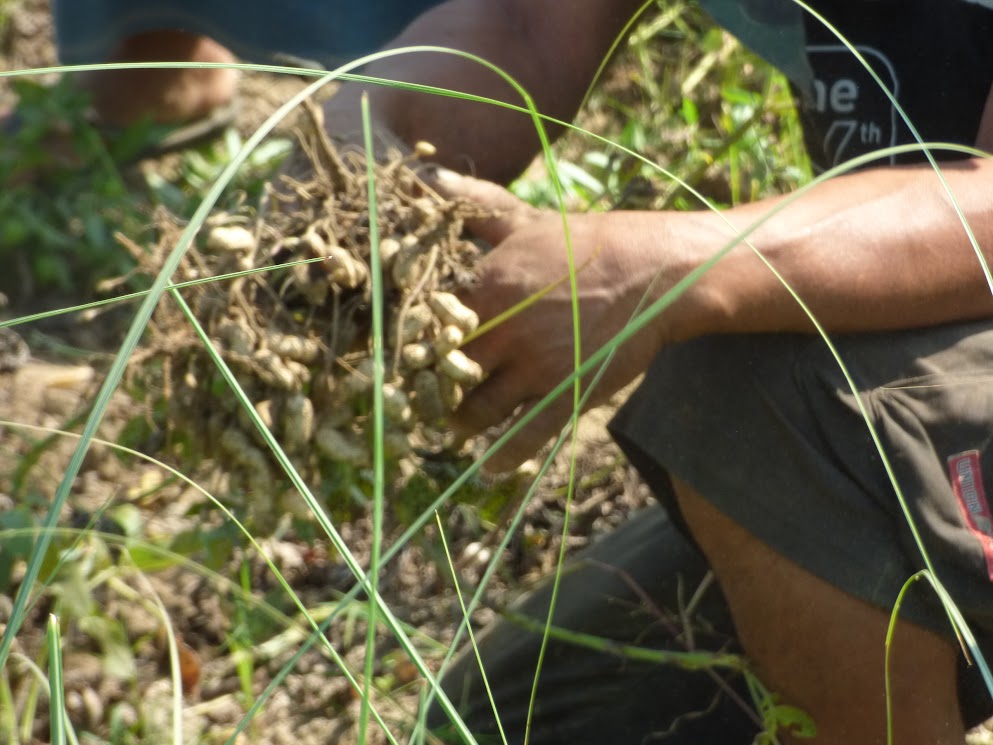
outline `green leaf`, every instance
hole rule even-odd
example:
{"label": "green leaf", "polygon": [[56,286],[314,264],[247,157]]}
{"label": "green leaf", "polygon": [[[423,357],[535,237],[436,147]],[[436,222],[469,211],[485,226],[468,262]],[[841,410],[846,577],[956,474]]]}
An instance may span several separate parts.
{"label": "green leaf", "polygon": [[681,108],[681,116],[688,125],[693,126],[697,126],[699,123],[699,110],[695,102],[690,97],[683,97]]}
{"label": "green leaf", "polygon": [[81,631],[89,636],[99,644],[102,654],[104,670],[108,675],[121,680],[128,680],[133,679],[136,673],[136,666],[134,656],[123,627],[118,621],[97,615],[90,615],[79,619],[78,624]]}
{"label": "green leaf", "polygon": [[793,706],[778,704],[770,709],[769,716],[778,728],[785,729],[791,736],[806,739],[815,737],[817,733],[816,725],[812,718],[803,710]]}
{"label": "green leaf", "polygon": [[721,91],[721,95],[725,102],[744,106],[753,107],[761,103],[761,95],[753,91],[740,88],[736,86],[729,85],[723,87]]}
{"label": "green leaf", "polygon": [[26,559],[31,553],[34,543],[34,539],[31,533],[26,531],[33,526],[33,519],[29,509],[25,508],[20,508],[0,514],[0,593],[6,593],[11,588],[13,570],[18,560]]}
{"label": "green leaf", "polygon": [[712,53],[719,51],[723,45],[724,41],[723,37],[724,31],[718,27],[713,27],[706,32],[699,43],[700,49],[705,52]]}
{"label": "green leaf", "polygon": [[141,513],[138,507],[132,504],[120,504],[110,508],[107,512],[108,516],[120,526],[126,536],[130,538],[135,538],[141,535],[142,525],[143,525]]}
{"label": "green leaf", "polygon": [[[30,554],[34,540],[33,536],[28,532],[21,532],[33,527],[34,521],[29,508],[19,508],[0,513],[0,550],[0,554],[7,553],[12,555],[25,557]],[[17,533],[12,535],[5,535],[6,530]]]}
{"label": "green leaf", "polygon": [[138,570],[148,573],[163,570],[180,564],[182,560],[175,556],[164,553],[150,545],[136,544],[127,549],[131,561]]}
{"label": "green leaf", "polygon": [[56,583],[53,587],[61,598],[63,613],[72,618],[84,618],[94,611],[94,602],[89,588],[84,577],[80,576],[81,572],[76,571],[79,563],[68,564],[70,574],[75,576],[70,579]]}

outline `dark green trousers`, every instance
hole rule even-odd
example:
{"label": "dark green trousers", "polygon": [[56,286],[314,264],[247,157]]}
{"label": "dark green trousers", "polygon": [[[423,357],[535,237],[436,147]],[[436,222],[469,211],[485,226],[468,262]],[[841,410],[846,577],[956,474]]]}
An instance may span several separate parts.
{"label": "dark green trousers", "polygon": [[[599,651],[561,641],[551,641],[542,666],[529,741],[532,745],[660,743],[693,745],[750,743],[759,730],[741,676],[724,669],[690,671],[677,665],[634,660],[622,654]],[[625,525],[586,550],[563,570],[553,625],[631,645],[676,651],[701,650],[737,652],[733,626],[724,600],[701,555],[674,526],[661,506],[636,514]],[[502,726],[510,745],[522,743],[542,635],[504,617],[476,637]],[[492,706],[486,696],[475,655],[466,648],[443,678],[443,687],[480,743],[500,741]],[[543,621],[547,616],[552,582],[546,581],[514,603],[507,611]],[[459,742],[439,707],[430,708],[428,724],[445,741]]]}

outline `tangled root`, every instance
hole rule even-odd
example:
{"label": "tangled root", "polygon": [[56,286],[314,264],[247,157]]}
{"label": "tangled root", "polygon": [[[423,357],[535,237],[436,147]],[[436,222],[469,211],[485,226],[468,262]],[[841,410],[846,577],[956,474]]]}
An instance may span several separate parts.
{"label": "tangled root", "polygon": [[[300,147],[275,188],[270,189],[268,210],[256,217],[247,211],[212,216],[184,258],[173,281],[183,282],[254,269],[265,270],[183,289],[183,296],[261,419],[315,493],[330,496],[356,472],[371,465],[375,446],[394,462],[445,441],[445,418],[461,401],[464,391],[482,381],[482,369],[458,348],[478,325],[476,314],[460,302],[456,293],[472,282],[480,248],[462,237],[464,219],[481,215],[472,204],[442,199],[411,169],[419,156],[429,156],[434,149],[421,143],[409,157],[394,150],[374,168],[381,275],[372,266],[366,156],[356,149],[335,149],[312,106],[313,128],[300,136]],[[153,318],[145,346],[133,357],[130,383],[167,413],[167,429],[198,461],[208,457],[228,478],[230,494],[249,494],[250,507],[258,514],[270,514],[300,505],[256,427],[175,303],[165,299]],[[372,442],[373,384],[372,283],[381,281],[384,319],[382,400],[386,429],[381,443]],[[162,215],[158,246],[140,256],[144,270],[154,273],[181,233],[177,221]]]}

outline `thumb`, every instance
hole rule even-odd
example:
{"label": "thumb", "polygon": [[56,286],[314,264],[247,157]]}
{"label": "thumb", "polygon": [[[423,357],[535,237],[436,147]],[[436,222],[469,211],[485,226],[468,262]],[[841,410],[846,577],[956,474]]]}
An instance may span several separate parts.
{"label": "thumb", "polygon": [[466,225],[473,234],[495,247],[512,232],[527,222],[534,219],[538,210],[515,196],[509,191],[496,183],[462,175],[444,168],[438,168],[425,180],[442,196],[449,199],[463,199],[476,203],[488,214],[484,217],[467,219]]}

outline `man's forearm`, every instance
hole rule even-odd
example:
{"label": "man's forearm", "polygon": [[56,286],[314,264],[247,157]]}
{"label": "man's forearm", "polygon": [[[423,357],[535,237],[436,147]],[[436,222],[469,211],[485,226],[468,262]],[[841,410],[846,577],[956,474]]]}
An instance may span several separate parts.
{"label": "man's forearm", "polygon": [[[596,70],[611,43],[640,4],[628,0],[451,0],[424,14],[390,44],[390,48],[418,45],[440,46],[470,52],[493,63],[519,82],[532,96],[540,113],[563,120],[571,120]],[[517,176],[536,154],[539,142],[532,120],[525,114],[493,106],[379,86],[345,84],[327,106],[328,128],[345,132],[358,127],[358,99],[367,89],[376,120],[408,143],[426,139],[439,149],[438,162],[458,170],[503,183]],[[363,72],[372,76],[436,86],[523,106],[522,96],[495,72],[473,61],[449,54],[420,52],[393,56],[370,65]]]}
{"label": "man's forearm", "polygon": [[[833,180],[813,189],[773,217],[749,237],[829,331],[846,332],[926,326],[993,315],[993,300],[979,261],[947,193],[930,167],[885,168]],[[803,331],[813,329],[809,319],[771,271],[743,244],[719,262],[683,304],[688,313],[667,324],[675,336],[694,336],[702,333]],[[993,162],[976,160],[943,166],[943,175],[988,261],[993,263]],[[698,244],[698,252],[710,255],[735,234],[723,220],[727,219],[737,231],[747,229],[787,197],[781,197],[714,214],[688,218],[702,222],[692,230],[710,235]],[[694,296],[701,306],[692,309]]]}

